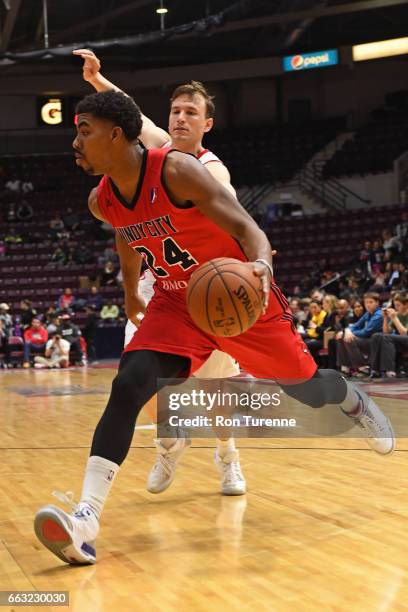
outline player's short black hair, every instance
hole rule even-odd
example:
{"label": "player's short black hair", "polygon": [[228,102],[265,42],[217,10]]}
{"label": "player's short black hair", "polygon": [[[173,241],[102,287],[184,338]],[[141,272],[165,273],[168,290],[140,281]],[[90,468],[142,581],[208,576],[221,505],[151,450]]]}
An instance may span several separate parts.
{"label": "player's short black hair", "polygon": [[139,137],[142,127],[142,115],[140,109],[133,99],[122,92],[118,92],[113,91],[100,92],[88,95],[79,102],[76,107],[76,114],[90,113],[97,118],[112,121],[115,126],[121,127],[127,140],[132,142]]}

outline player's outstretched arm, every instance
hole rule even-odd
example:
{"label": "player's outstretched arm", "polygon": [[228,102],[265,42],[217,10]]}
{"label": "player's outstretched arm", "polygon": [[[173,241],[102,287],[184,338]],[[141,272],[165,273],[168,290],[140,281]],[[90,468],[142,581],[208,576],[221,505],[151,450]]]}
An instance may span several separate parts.
{"label": "player's outstretched arm", "polygon": [[[214,179],[210,173],[200,162],[189,155],[173,150],[167,157],[163,176],[167,189],[176,202],[184,203],[190,201],[215,223],[231,235],[239,242],[248,258],[254,264],[254,273],[261,278],[263,285],[265,309],[268,303],[269,290],[272,268],[272,257],[276,252],[271,249],[267,236],[259,227],[237,200],[220,182]],[[254,263],[261,260],[265,263]]]}
{"label": "player's outstretched arm", "polygon": [[[110,90],[119,91],[123,91],[100,73],[101,63],[98,57],[90,49],[79,49],[72,51],[74,55],[79,56],[84,60],[83,69],[83,78],[92,85],[97,92],[110,91]],[[165,143],[170,141],[170,136],[166,131],[160,128],[150,119],[144,115],[142,115],[143,122],[142,129],[139,139],[146,148],[161,148]]]}

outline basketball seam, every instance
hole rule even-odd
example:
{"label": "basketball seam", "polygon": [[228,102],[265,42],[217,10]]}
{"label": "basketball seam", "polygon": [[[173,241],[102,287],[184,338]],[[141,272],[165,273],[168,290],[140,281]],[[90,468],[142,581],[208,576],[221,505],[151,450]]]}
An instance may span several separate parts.
{"label": "basketball seam", "polygon": [[237,316],[241,331],[240,333],[243,333],[243,326],[241,320],[241,318],[237,309],[232,295],[230,290],[222,277],[222,274],[218,271],[218,267],[214,264],[213,265],[216,270],[217,274],[220,278],[226,290],[227,291]]}
{"label": "basketball seam", "polygon": [[210,319],[209,312],[208,302],[209,298],[209,293],[211,285],[215,278],[217,278],[217,273],[212,277],[208,283],[206,293],[205,308],[207,321],[214,335],[215,335],[215,333],[214,328]]}

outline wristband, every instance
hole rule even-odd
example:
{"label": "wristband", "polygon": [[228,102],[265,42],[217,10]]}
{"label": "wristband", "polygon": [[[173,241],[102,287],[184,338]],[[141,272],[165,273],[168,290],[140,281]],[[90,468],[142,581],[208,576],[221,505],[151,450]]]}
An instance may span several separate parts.
{"label": "wristband", "polygon": [[265,265],[268,269],[270,273],[271,277],[272,279],[273,277],[273,270],[271,264],[269,264],[266,260],[262,259],[258,259],[254,261],[260,263],[261,263]]}

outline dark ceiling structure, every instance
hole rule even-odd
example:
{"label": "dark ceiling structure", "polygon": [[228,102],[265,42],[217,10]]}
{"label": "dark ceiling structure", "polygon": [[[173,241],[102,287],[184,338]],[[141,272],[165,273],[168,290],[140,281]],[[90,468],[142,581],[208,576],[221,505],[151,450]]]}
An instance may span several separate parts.
{"label": "dark ceiling structure", "polygon": [[[46,63],[50,69],[64,65],[67,70],[77,62],[71,55],[71,49],[86,46],[95,49],[109,69],[125,68],[130,70],[245,59],[319,50],[353,44],[406,36],[408,20],[408,0],[149,0],[0,0],[0,64],[12,71],[12,64],[30,63],[32,67]],[[161,5],[169,10],[162,18],[155,12]],[[161,30],[161,19],[165,26]]]}

